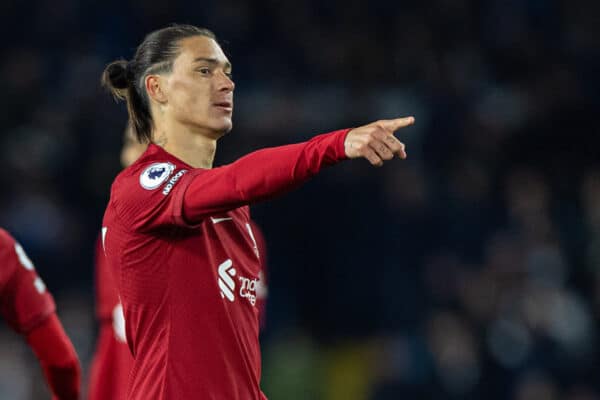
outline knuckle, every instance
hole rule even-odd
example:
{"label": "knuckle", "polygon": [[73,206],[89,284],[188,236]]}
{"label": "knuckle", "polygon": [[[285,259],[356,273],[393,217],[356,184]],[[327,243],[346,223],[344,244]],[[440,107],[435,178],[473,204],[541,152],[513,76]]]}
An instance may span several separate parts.
{"label": "knuckle", "polygon": [[389,135],[389,133],[388,132],[383,130],[379,130],[377,133],[378,138],[380,141],[385,143],[389,141],[387,139]]}
{"label": "knuckle", "polygon": [[379,120],[374,124],[374,128],[376,128],[376,131],[381,132],[385,131],[385,123],[383,120]]}
{"label": "knuckle", "polygon": [[386,155],[391,155],[392,153],[392,149],[389,148],[385,146],[381,146],[381,152]]}

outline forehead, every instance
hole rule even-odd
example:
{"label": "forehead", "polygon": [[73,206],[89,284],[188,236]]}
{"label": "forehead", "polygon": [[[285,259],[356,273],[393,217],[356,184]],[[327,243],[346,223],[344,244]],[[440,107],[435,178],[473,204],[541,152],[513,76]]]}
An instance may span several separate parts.
{"label": "forehead", "polygon": [[188,64],[192,63],[199,58],[213,59],[222,64],[229,63],[228,59],[219,45],[214,39],[204,36],[199,35],[183,39],[179,42],[180,48],[180,53],[174,63]]}

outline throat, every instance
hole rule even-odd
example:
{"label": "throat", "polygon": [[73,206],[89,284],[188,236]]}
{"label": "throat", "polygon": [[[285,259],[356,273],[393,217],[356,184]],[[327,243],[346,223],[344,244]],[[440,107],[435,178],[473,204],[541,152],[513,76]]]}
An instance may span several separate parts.
{"label": "throat", "polygon": [[184,136],[168,135],[163,133],[158,135],[154,141],[155,144],[161,147],[166,151],[194,168],[211,169],[213,166],[214,158],[216,151],[216,140],[202,136],[189,134]]}

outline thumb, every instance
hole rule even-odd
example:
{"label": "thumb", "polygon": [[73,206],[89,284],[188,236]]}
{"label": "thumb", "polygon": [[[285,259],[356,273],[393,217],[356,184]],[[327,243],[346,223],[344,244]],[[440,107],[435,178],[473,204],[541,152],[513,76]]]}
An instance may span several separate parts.
{"label": "thumb", "polygon": [[401,128],[411,125],[415,122],[415,118],[411,116],[410,117],[406,117],[380,121],[380,125],[385,129],[390,131],[392,133]]}

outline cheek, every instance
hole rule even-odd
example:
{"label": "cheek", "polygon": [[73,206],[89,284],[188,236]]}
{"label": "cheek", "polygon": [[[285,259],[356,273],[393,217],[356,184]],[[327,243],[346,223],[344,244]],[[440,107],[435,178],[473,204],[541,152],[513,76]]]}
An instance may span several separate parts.
{"label": "cheek", "polygon": [[191,79],[173,81],[170,87],[171,95],[169,101],[173,104],[175,108],[181,111],[199,113],[203,112],[202,109],[208,109],[209,101],[209,88],[201,83],[192,79]]}

